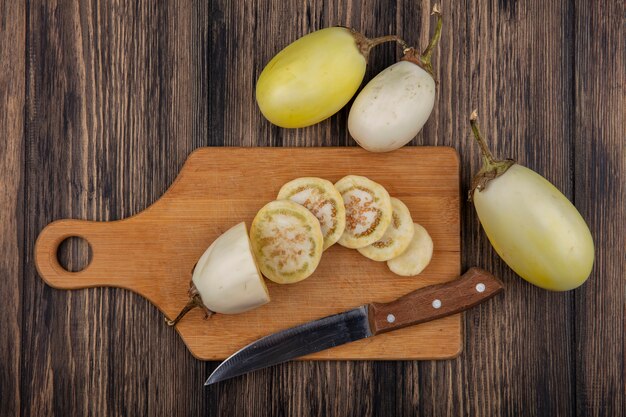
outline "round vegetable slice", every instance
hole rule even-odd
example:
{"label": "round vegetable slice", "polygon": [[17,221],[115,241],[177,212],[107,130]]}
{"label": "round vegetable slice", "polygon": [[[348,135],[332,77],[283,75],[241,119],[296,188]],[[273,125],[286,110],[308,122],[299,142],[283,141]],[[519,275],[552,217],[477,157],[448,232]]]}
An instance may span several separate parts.
{"label": "round vegetable slice", "polygon": [[381,239],[366,247],[357,249],[364,256],[375,261],[386,261],[396,257],[403,253],[409,245],[414,235],[414,230],[413,221],[409,209],[401,200],[391,197],[392,211],[392,221]]}
{"label": "round vegetable slice", "polygon": [[404,253],[386,262],[389,268],[395,274],[403,276],[415,276],[422,272],[430,262],[433,252],[433,243],[431,238],[427,231],[420,225],[414,222],[414,235],[408,247]]}
{"label": "round vegetable slice", "polygon": [[345,209],[342,197],[331,182],[322,178],[310,177],[303,177],[291,181],[285,184],[279,191],[277,199],[288,199],[297,203],[303,206],[311,212],[319,220],[324,240],[323,249],[325,250],[338,241],[345,229]]}
{"label": "round vegetable slice", "polygon": [[258,212],[251,225],[250,234],[252,249],[262,273],[269,279],[280,284],[294,283],[305,279],[314,272],[319,263],[323,249],[323,237],[320,224],[316,217],[304,207],[290,200],[277,200],[267,204]]}
{"label": "round vegetable slice", "polygon": [[346,227],[338,242],[342,246],[355,249],[367,246],[382,238],[392,219],[392,207],[389,194],[383,186],[363,176],[350,175],[341,179],[335,184],[335,188],[341,193],[345,207],[346,215]]}

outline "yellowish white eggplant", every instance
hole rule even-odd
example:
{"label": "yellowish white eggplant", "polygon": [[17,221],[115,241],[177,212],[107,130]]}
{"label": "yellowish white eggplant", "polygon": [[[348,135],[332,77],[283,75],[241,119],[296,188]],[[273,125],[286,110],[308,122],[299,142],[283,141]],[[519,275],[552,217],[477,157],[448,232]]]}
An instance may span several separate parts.
{"label": "yellowish white eggplant", "polygon": [[168,324],[172,326],[179,322],[192,308],[200,308],[204,310],[207,317],[215,313],[228,314],[237,314],[256,308],[269,302],[270,298],[262,276],[253,256],[245,223],[241,222],[224,233],[213,242],[200,258],[194,268],[189,291],[190,300],[174,320],[167,320]]}
{"label": "yellowish white eggplant", "polygon": [[256,87],[256,100],[263,115],[273,124],[287,128],[296,128],[308,126],[319,122],[329,117],[341,109],[355,94],[364,77],[368,58],[371,48],[383,42],[395,41],[406,47],[404,41],[393,35],[370,39],[355,31],[344,27],[332,27],[313,32],[298,39],[286,47],[273,57],[260,74]]}
{"label": "yellowish white eggplant", "polygon": [[432,12],[438,19],[435,32],[426,50],[421,55],[413,48],[407,48],[401,61],[392,65],[381,72],[368,83],[357,96],[350,110],[348,121],[349,132],[358,144],[367,150],[374,152],[385,152],[397,149],[405,145],[417,135],[430,116],[435,102],[436,84],[431,62],[432,53],[440,37],[442,25],[442,18],[439,8],[435,5]]}
{"label": "yellowish white eggplant", "polygon": [[557,291],[571,290],[583,284],[590,275],[594,261],[594,242],[587,224],[575,207],[554,185],[537,173],[510,160],[495,160],[480,134],[477,124],[477,114],[475,110],[470,118],[473,133],[480,146],[483,158],[483,167],[474,178],[470,195],[483,228],[492,245],[501,258],[522,278],[535,285],[545,289]]}

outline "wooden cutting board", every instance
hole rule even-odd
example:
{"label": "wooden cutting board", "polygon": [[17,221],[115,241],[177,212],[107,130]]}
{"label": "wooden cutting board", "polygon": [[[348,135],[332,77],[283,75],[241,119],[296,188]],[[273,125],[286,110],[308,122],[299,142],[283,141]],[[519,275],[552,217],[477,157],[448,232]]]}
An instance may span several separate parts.
{"label": "wooden cutting board", "polygon": [[[194,356],[203,360],[224,359],[245,345],[267,334],[374,301],[383,302],[390,301],[417,288],[454,279],[460,272],[460,214],[459,163],[456,151],[446,147],[406,147],[393,152],[382,154],[370,153],[359,148],[202,148],[191,154],[173,185],[159,200],[139,214],[119,221],[97,222],[82,220],[62,220],[51,223],[40,234],[35,247],[36,266],[43,280],[56,289],[72,289],[105,286],[125,288],[137,292],[155,305],[169,318],[174,318],[187,301],[187,292],[193,266],[199,257],[216,237],[242,220],[249,226],[257,211],[266,203],[273,200],[284,183],[300,176],[319,176],[334,182],[347,174],[364,175],[386,187],[390,194],[403,200],[409,208],[414,219],[428,230],[434,240],[434,257],[426,270],[417,277],[402,277],[392,274],[384,264],[366,259],[357,252],[335,245],[326,251],[316,272],[303,282],[289,285],[280,285],[267,281],[272,302],[255,310],[234,316],[216,315],[205,321],[200,310],[192,311],[175,327]],[[307,359],[441,359],[457,356],[462,348],[461,317],[457,315],[308,355]],[[92,262],[80,272],[68,272],[58,263],[57,252],[61,242],[72,235],[83,238],[91,245]]]}

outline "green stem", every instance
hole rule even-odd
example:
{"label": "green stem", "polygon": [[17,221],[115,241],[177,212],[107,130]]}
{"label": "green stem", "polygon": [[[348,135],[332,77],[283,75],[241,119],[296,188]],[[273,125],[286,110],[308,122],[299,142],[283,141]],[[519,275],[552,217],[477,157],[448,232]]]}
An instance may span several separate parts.
{"label": "green stem", "polygon": [[433,71],[431,62],[432,54],[434,49],[437,45],[440,39],[442,30],[443,18],[438,4],[434,4],[431,15],[437,15],[437,25],[434,33],[427,47],[421,55],[420,59],[423,64],[430,73],[433,74]]}
{"label": "green stem", "polygon": [[484,161],[484,164],[488,166],[493,166],[497,164],[491,152],[487,146],[485,141],[482,137],[477,123],[477,119],[478,115],[477,110],[474,110],[470,117],[470,124],[475,138],[479,144]]}
{"label": "green stem", "polygon": [[433,7],[431,15],[436,15],[438,19],[435,31],[427,47],[421,55],[414,47],[409,47],[404,49],[404,55],[402,59],[403,60],[414,63],[429,73],[436,82],[436,80],[431,61],[433,52],[439,41],[441,35],[443,20],[439,6],[436,3]]}
{"label": "green stem", "polygon": [[475,192],[483,190],[489,182],[504,174],[516,162],[511,159],[501,160],[495,160],[485,141],[480,133],[477,122],[478,115],[477,110],[474,110],[470,117],[470,123],[474,136],[480,147],[483,158],[483,166],[473,178],[470,194],[470,202]]}

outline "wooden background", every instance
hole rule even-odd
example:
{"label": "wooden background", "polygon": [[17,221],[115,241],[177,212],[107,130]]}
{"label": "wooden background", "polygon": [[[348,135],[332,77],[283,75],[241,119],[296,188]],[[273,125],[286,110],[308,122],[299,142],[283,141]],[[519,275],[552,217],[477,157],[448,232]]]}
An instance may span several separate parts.
{"label": "wooden background", "polygon": [[[462,206],[463,265],[486,267],[506,282],[506,295],[465,314],[465,352],[455,360],[435,362],[297,362],[274,367],[205,389],[201,384],[217,364],[196,361],[154,307],[136,295],[122,290],[98,289],[71,292],[52,290],[38,277],[33,264],[33,246],[41,227],[58,218],[113,220],[136,214],[157,199],[175,178],[188,153],[201,146],[314,146],[353,145],[346,128],[347,110],[312,128],[286,131],[269,125],[260,115],[253,98],[255,80],[264,64],[282,47],[309,31],[335,24],[353,26],[371,37],[396,32],[412,44],[424,45],[433,26],[427,1],[331,0],[320,2],[284,0],[227,1],[0,0],[0,416],[146,415],[275,416],[309,415],[418,416],[611,416],[626,415],[625,357],[626,239],[626,41],[624,1],[582,1],[508,0],[444,1],[445,27],[434,61],[440,83],[435,111],[414,145],[451,145],[461,153],[463,190],[478,167],[477,149],[470,139],[467,119],[472,107],[479,107],[483,129],[499,156],[512,156],[549,179],[573,200],[589,224],[597,244],[597,259],[591,279],[579,290],[555,294],[535,288],[513,275],[492,250],[469,203]],[[366,80],[398,58],[398,49],[388,44],[373,51]],[[89,251],[74,241],[60,255],[71,269],[85,262]]]}

